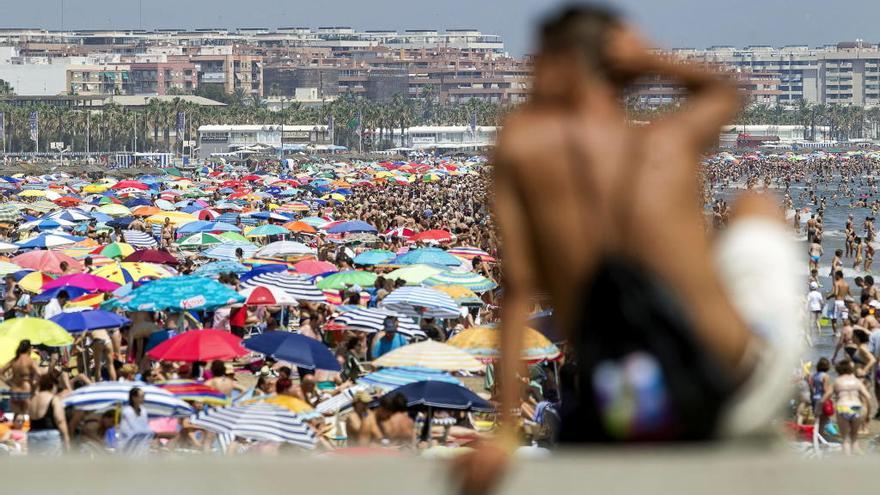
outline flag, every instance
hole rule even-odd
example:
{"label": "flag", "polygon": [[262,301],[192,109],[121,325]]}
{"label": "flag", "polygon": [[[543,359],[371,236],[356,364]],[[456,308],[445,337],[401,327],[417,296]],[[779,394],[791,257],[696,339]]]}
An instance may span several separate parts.
{"label": "flag", "polygon": [[181,111],[177,113],[177,124],[176,131],[178,136],[182,136],[184,132],[185,124],[185,112]]}
{"label": "flag", "polygon": [[31,111],[29,117],[29,130],[30,138],[33,142],[38,143],[38,113],[35,111]]}

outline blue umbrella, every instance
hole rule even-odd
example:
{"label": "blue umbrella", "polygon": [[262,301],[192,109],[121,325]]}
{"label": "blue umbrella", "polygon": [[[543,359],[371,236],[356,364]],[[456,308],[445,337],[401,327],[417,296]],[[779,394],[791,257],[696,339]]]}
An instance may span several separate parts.
{"label": "blue umbrella", "polygon": [[249,271],[240,275],[239,278],[240,282],[244,283],[252,278],[265,273],[286,272],[288,271],[288,266],[283,264],[267,264],[255,266]]}
{"label": "blue umbrella", "polygon": [[113,217],[104,213],[96,211],[90,213],[92,218],[96,220],[100,223],[107,223],[113,220]]}
{"label": "blue umbrella", "polygon": [[78,237],[64,234],[54,233],[43,233],[24,242],[15,243],[22,248],[48,248],[68,244],[72,244],[76,242],[82,241],[85,237]]}
{"label": "blue umbrella", "polygon": [[341,233],[368,232],[375,233],[379,232],[375,227],[361,220],[353,220],[339,223],[327,229],[327,232],[332,234]]}
{"label": "blue umbrella", "polygon": [[395,253],[391,251],[378,249],[374,250],[366,251],[357,255],[353,260],[354,264],[359,265],[377,265],[386,263],[395,257]]}
{"label": "blue umbrella", "polygon": [[247,272],[248,268],[238,262],[225,260],[227,261],[222,261],[212,262],[202,266],[195,270],[194,275],[202,277],[216,277],[224,273],[234,273],[238,274]]}
{"label": "blue umbrella", "polygon": [[100,310],[88,310],[77,312],[63,312],[49,319],[69,332],[74,333],[98,329],[119,328],[132,322],[129,319],[112,312]]}
{"label": "blue umbrella", "polygon": [[121,217],[112,219],[105,224],[111,227],[117,227],[126,228],[134,221],[134,217],[126,216],[128,217]]}
{"label": "blue umbrella", "polygon": [[180,234],[188,233],[211,232],[218,231],[232,231],[237,232],[241,230],[241,229],[231,224],[223,222],[203,221],[194,221],[186,224],[177,229]]}
{"label": "blue umbrella", "polygon": [[491,413],[494,409],[490,403],[463,386],[445,381],[431,380],[425,380],[407,384],[393,390],[390,394],[400,393],[406,398],[408,407],[419,406],[426,406],[434,408],[460,410],[471,410]]}
{"label": "blue umbrella", "polygon": [[56,297],[59,292],[64,291],[67,293],[70,299],[75,299],[89,292],[88,290],[73,286],[63,286],[50,289],[32,297],[32,302],[47,302]]}
{"label": "blue umbrella", "polygon": [[268,355],[275,359],[289,362],[297,366],[311,370],[318,369],[337,371],[341,369],[333,353],[321,342],[312,338],[290,332],[278,331],[270,331],[250,338],[243,341],[243,346],[253,351]]}
{"label": "blue umbrella", "polygon": [[151,201],[147,199],[143,198],[136,198],[127,200],[123,203],[126,207],[131,208],[138,206],[148,206],[152,205]]}
{"label": "blue umbrella", "polygon": [[127,296],[119,300],[120,306],[130,311],[157,311],[212,310],[220,307],[243,302],[245,298],[230,288],[213,280],[195,276],[179,276],[156,280],[135,289]]}
{"label": "blue umbrella", "polygon": [[427,248],[416,249],[400,255],[390,261],[390,264],[397,265],[426,264],[445,266],[457,266],[461,264],[461,259],[454,256],[441,249],[432,247]]}
{"label": "blue umbrella", "polygon": [[414,382],[436,380],[461,385],[461,381],[446,372],[431,369],[416,367],[402,367],[400,368],[384,368],[366,375],[358,379],[358,383],[378,388],[385,392],[389,391]]}

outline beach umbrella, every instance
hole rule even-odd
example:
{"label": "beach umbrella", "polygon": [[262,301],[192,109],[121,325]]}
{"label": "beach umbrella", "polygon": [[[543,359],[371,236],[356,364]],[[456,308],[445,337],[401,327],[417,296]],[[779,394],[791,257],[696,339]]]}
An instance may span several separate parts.
{"label": "beach umbrella", "polygon": [[276,235],[285,235],[290,234],[290,230],[278,225],[267,224],[265,225],[259,226],[245,232],[245,237],[262,237]]}
{"label": "beach umbrella", "polygon": [[157,242],[155,238],[148,233],[136,230],[122,230],[123,237],[126,243],[137,248],[153,248],[157,246]]}
{"label": "beach umbrella", "polygon": [[136,382],[101,382],[81,387],[65,397],[62,401],[63,406],[86,411],[97,412],[115,409],[128,403],[130,390],[135,387],[142,390],[144,394],[144,407],[150,417],[185,416],[193,414],[195,410],[188,404],[168,391],[153,385],[134,381]]}
{"label": "beach umbrella", "polygon": [[186,213],[174,211],[168,211],[149,216],[145,220],[148,224],[164,225],[165,219],[169,219],[171,225],[178,227],[198,220],[195,216]]}
{"label": "beach umbrella", "polygon": [[220,434],[234,436],[254,440],[289,443],[307,449],[313,449],[317,443],[317,439],[313,430],[294,413],[277,405],[256,402],[249,404],[242,404],[219,408],[209,408],[191,417],[189,422],[194,426],[206,429]]}
{"label": "beach umbrella", "polygon": [[407,285],[420,285],[424,281],[443,272],[443,269],[435,266],[423,264],[414,264],[394,270],[385,275],[385,278],[392,280],[401,279],[405,281]]}
{"label": "beach umbrella", "polygon": [[474,292],[480,293],[488,291],[498,287],[495,282],[479,274],[472,272],[462,272],[444,271],[423,280],[424,285],[430,286],[443,285],[449,285],[460,286],[469,289]]}
{"label": "beach umbrella", "polygon": [[106,279],[118,284],[123,285],[133,282],[138,282],[146,278],[162,278],[171,276],[172,274],[168,269],[160,265],[149,263],[119,262],[103,266],[95,270],[92,274]]}
{"label": "beach umbrella", "polygon": [[456,371],[480,371],[485,367],[482,363],[466,352],[458,348],[431,340],[406,345],[393,350],[374,360],[372,364],[377,367],[417,367],[437,370]]}
{"label": "beach umbrella", "polygon": [[276,288],[261,286],[254,286],[242,290],[238,293],[246,298],[244,304],[250,306],[272,306],[295,305],[298,303],[295,299],[289,296],[285,291]]}
{"label": "beach umbrella", "polygon": [[338,223],[327,229],[326,228],[327,233],[335,234],[344,233],[366,232],[377,233],[378,231],[375,227],[361,220],[353,220],[351,221],[346,221]]}
{"label": "beach umbrella", "polygon": [[62,220],[58,220],[51,218],[43,218],[28,222],[27,222],[19,226],[19,230],[33,230],[35,229],[40,231],[53,230],[70,227],[74,225],[73,223]]}
{"label": "beach umbrella", "polygon": [[135,249],[132,245],[120,242],[114,242],[112,243],[98,248],[92,251],[91,254],[96,254],[111,258],[123,258],[133,253]]}
{"label": "beach umbrella", "polygon": [[118,284],[102,277],[86,273],[78,273],[69,275],[62,276],[57,279],[48,282],[43,285],[42,289],[46,290],[55,288],[72,286],[84,289],[90,292],[111,292],[119,288],[121,284]]}
{"label": "beach umbrella", "polygon": [[334,355],[322,342],[303,335],[282,331],[269,331],[244,340],[243,346],[255,352],[261,353],[278,360],[285,361],[300,367],[312,370],[319,369],[337,371],[341,369]]}
{"label": "beach umbrella", "polygon": [[65,346],[69,345],[73,343],[73,338],[66,330],[54,322],[45,319],[32,317],[20,317],[6,320],[0,324],[0,336],[16,342],[27,339],[34,345],[44,345],[52,347]]}
{"label": "beach umbrella", "polygon": [[35,250],[24,253],[12,258],[11,262],[23,268],[34,270],[39,270],[47,273],[60,274],[64,271],[60,267],[61,262],[66,262],[69,268],[73,270],[82,270],[82,264],[73,258],[57,251],[41,250]]}
{"label": "beach umbrella", "polygon": [[[291,241],[276,241],[265,246],[256,251],[255,255],[259,257],[283,257],[292,256],[315,255],[315,250],[306,245],[299,242]],[[250,231],[247,235],[252,235]]]}
{"label": "beach umbrella", "polygon": [[475,247],[463,246],[459,246],[448,249],[447,253],[470,260],[478,256],[482,261],[491,262],[496,262],[495,258],[491,256],[483,250]]}
{"label": "beach umbrella", "polygon": [[240,263],[233,261],[215,261],[202,266],[195,270],[194,275],[205,277],[217,277],[221,274],[226,273],[233,273],[238,274],[247,272],[248,268]]}
{"label": "beach umbrella", "polygon": [[103,329],[118,328],[131,323],[129,319],[112,312],[100,310],[88,310],[84,311],[79,311],[63,312],[49,319],[69,332],[74,333],[99,329]]}
{"label": "beach umbrella", "polygon": [[450,254],[443,250],[438,248],[423,248],[409,251],[403,254],[397,256],[389,262],[389,264],[396,265],[428,264],[442,266],[457,266],[461,264],[461,260],[455,256]]}
{"label": "beach umbrella", "polygon": [[161,209],[149,204],[135,207],[131,210],[132,214],[141,217],[149,217],[153,215],[157,215],[162,213]]}
{"label": "beach umbrella", "polygon": [[313,276],[322,274],[324,273],[337,272],[338,268],[333,264],[329,262],[310,259],[301,261],[293,265],[293,268],[296,272]]}
{"label": "beach umbrella", "polygon": [[290,297],[298,301],[305,302],[326,302],[326,299],[322,291],[315,286],[310,280],[283,272],[269,272],[265,273],[261,273],[241,282],[242,288],[247,288],[263,286],[282,290]]}
{"label": "beach umbrella", "polygon": [[314,227],[304,222],[300,221],[294,221],[283,224],[282,226],[287,229],[291,232],[306,233],[316,233],[317,231]]}
{"label": "beach umbrella", "polygon": [[490,403],[462,385],[436,380],[425,380],[407,384],[388,393],[401,394],[406,398],[408,407],[423,406],[441,409],[464,410],[486,412],[493,412],[494,408]]}
{"label": "beach umbrella", "polygon": [[134,289],[130,294],[119,300],[119,305],[130,311],[171,311],[178,312],[186,310],[211,310],[242,302],[244,298],[231,289],[220,283],[211,279],[194,276],[176,276],[152,281]]}
{"label": "beach umbrella", "polygon": [[229,231],[234,232],[238,232],[242,229],[234,225],[228,223],[222,222],[207,221],[197,220],[197,221],[186,224],[182,226],[178,229],[178,233],[183,234],[187,233],[210,232],[225,232]]}
{"label": "beach umbrella", "polygon": [[123,262],[144,262],[160,264],[175,265],[179,264],[178,259],[173,255],[167,251],[154,249],[146,249],[133,252],[124,258]]}
{"label": "beach umbrella", "polygon": [[[58,287],[46,290],[32,297],[30,302],[47,303],[52,299],[57,297],[58,293],[63,291],[67,293],[70,300],[68,304],[75,299],[87,294],[91,294],[88,290],[77,287],[70,286],[68,287]],[[103,295],[97,295],[103,299]],[[40,272],[31,272],[35,274]],[[47,283],[48,281],[42,283]]]}
{"label": "beach umbrella", "polygon": [[83,240],[83,237],[79,237],[56,233],[42,233],[37,236],[24,241],[20,241],[16,243],[21,249],[26,249],[37,248],[44,249],[70,245]]}
{"label": "beach umbrella", "polygon": [[7,223],[12,223],[17,222],[22,219],[22,214],[16,206],[10,205],[0,205],[0,222]]}
{"label": "beach umbrella", "polygon": [[5,275],[14,273],[22,270],[23,268],[13,263],[4,261],[0,261],[0,276],[5,276]]}
{"label": "beach umbrella", "polygon": [[232,243],[230,242],[216,245],[203,252],[203,255],[210,258],[224,260],[237,260],[236,250],[241,249],[243,253],[243,258],[252,258],[258,249],[255,245],[248,243]]}
{"label": "beach umbrella", "polygon": [[201,233],[193,234],[177,242],[178,246],[182,248],[195,248],[219,244],[226,242],[221,236],[214,234],[206,233]]}
{"label": "beach umbrella", "polygon": [[199,329],[188,331],[169,338],[148,351],[147,355],[153,359],[166,361],[201,362],[207,362],[215,360],[230,360],[249,354],[248,350],[242,347],[241,338],[225,330],[209,329]]}
{"label": "beach umbrella", "polygon": [[124,217],[132,215],[132,211],[127,207],[123,205],[119,204],[111,204],[113,203],[100,206],[97,211],[113,217]]}
{"label": "beach umbrella", "polygon": [[144,191],[149,190],[149,186],[140,181],[132,180],[125,180],[118,182],[110,188],[116,190],[123,189],[136,189]]}
{"label": "beach umbrella", "polygon": [[326,290],[335,290],[344,289],[356,285],[362,287],[371,287],[375,282],[377,275],[371,272],[354,270],[347,270],[349,271],[338,272],[330,275],[318,281],[316,285],[319,289]]}
{"label": "beach umbrella", "polygon": [[379,306],[417,318],[456,318],[460,316],[459,307],[451,297],[444,293],[426,287],[402,287],[392,292],[381,301]]}
{"label": "beach umbrella", "polygon": [[370,333],[381,331],[383,328],[385,319],[390,316],[398,319],[398,332],[409,337],[425,337],[424,333],[416,322],[408,316],[404,315],[382,308],[371,308],[355,307],[355,308],[344,312],[334,319],[334,323],[345,325],[346,328]]}
{"label": "beach umbrella", "polygon": [[303,414],[312,412],[314,409],[311,405],[303,400],[293,396],[272,394],[272,395],[258,397],[245,402],[247,404],[260,402],[274,405],[282,407],[296,414]]}
{"label": "beach umbrella", "polygon": [[319,228],[333,221],[330,217],[321,217],[311,216],[309,217],[305,217],[299,220],[315,228]]}
{"label": "beach umbrella", "polygon": [[449,242],[454,239],[454,235],[448,231],[434,229],[417,233],[410,237],[408,240],[412,242]]}
{"label": "beach umbrella", "polygon": [[430,288],[448,294],[457,304],[464,305],[483,305],[484,303],[476,293],[467,288],[455,285],[435,285]]}
{"label": "beach umbrella", "polygon": [[388,262],[396,256],[394,252],[380,249],[376,249],[363,252],[354,257],[353,262],[354,264],[368,266],[383,264]]}
{"label": "beach umbrella", "polygon": [[[465,351],[483,361],[491,361],[500,358],[500,330],[494,328],[480,327],[475,327],[464,330],[448,340],[447,344]],[[554,360],[560,357],[560,351],[554,344],[538,331],[527,327],[524,332],[521,355],[522,359],[532,362]]]}
{"label": "beach umbrella", "polygon": [[250,243],[250,240],[249,240],[238,232],[233,232],[229,231],[220,233],[218,237],[224,242],[241,243]]}
{"label": "beach umbrella", "polygon": [[387,392],[402,386],[412,383],[422,381],[441,381],[451,383],[462,386],[462,382],[448,373],[443,371],[416,367],[403,367],[401,368],[384,368],[366,375],[357,379],[358,384],[366,385],[371,388],[378,388],[383,392]]}
{"label": "beach umbrella", "polygon": [[19,288],[32,293],[38,293],[42,291],[45,284],[54,280],[52,277],[42,272],[36,271],[28,272],[18,280],[18,284]]}
{"label": "beach umbrella", "polygon": [[229,404],[230,398],[215,388],[206,385],[202,382],[191,380],[185,380],[181,379],[162,382],[155,384],[160,388],[169,392],[179,399],[192,402],[199,402],[214,406],[224,406]]}

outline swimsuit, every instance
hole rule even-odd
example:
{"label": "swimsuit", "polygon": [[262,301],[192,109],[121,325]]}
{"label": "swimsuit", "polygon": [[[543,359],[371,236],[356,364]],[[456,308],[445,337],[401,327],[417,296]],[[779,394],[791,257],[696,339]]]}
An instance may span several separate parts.
{"label": "swimsuit", "polygon": [[858,420],[860,417],[862,406],[858,405],[837,405],[836,408],[837,415],[845,420],[850,421]]}

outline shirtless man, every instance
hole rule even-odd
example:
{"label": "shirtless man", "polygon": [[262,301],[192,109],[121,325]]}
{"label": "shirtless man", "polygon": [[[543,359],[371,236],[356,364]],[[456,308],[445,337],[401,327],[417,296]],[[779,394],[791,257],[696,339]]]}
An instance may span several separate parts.
{"label": "shirtless man", "polygon": [[11,370],[13,376],[6,382],[10,388],[10,404],[13,413],[23,414],[27,412],[30,399],[33,395],[40,375],[39,368],[30,356],[32,348],[30,340],[22,340],[19,344],[14,358],[0,369],[0,377],[4,376]]}
{"label": "shirtless man", "polygon": [[212,378],[206,381],[205,385],[212,387],[222,392],[228,397],[232,397],[234,391],[243,392],[247,389],[236,381],[234,377],[228,376],[235,374],[230,366],[228,370],[226,364],[222,361],[216,360],[211,363],[210,368],[212,374]]}
{"label": "shirtless man", "polygon": [[809,249],[809,270],[818,269],[820,259],[824,252],[821,243],[822,239],[818,236],[814,237],[814,242],[811,243]]}
{"label": "shirtless man", "polygon": [[834,336],[837,336],[837,322],[839,318],[842,321],[847,318],[848,313],[845,301],[846,297],[851,296],[849,284],[844,279],[843,272],[839,270],[834,274],[834,281],[831,292],[827,295],[826,299],[833,299],[834,307],[831,322],[832,329]]}
{"label": "shirtless man", "polygon": [[347,442],[349,446],[357,446],[368,445],[372,443],[379,443],[382,439],[382,434],[378,427],[376,416],[368,407],[369,403],[372,402],[372,397],[367,391],[363,391],[356,394],[353,404],[353,412],[348,415],[345,420],[346,428]]}
{"label": "shirtless man", "polygon": [[389,394],[382,397],[379,402],[379,406],[375,412],[375,418],[377,427],[381,435],[381,442],[384,444],[389,444],[401,446],[406,446],[411,445],[414,439],[414,423],[407,413],[407,402],[402,394]]}
{"label": "shirtless man", "polygon": [[[591,280],[606,258],[623,258],[665,285],[682,302],[694,337],[701,347],[725,372],[735,375],[755,337],[727,297],[712,257],[710,242],[703,229],[698,174],[701,153],[716,143],[719,128],[733,118],[739,107],[735,88],[714,75],[687,64],[673,63],[652,54],[630,29],[609,13],[584,7],[572,9],[545,25],[541,33],[541,49],[536,58],[531,100],[507,118],[495,151],[495,211],[504,249],[505,300],[502,309],[502,356],[498,372],[505,429],[502,440],[455,459],[467,492],[482,493],[490,487],[505,464],[506,446],[516,444],[513,413],[521,396],[515,375],[520,365],[520,348],[531,296],[540,289],[549,293],[558,327],[576,338],[583,283]],[[651,73],[674,78],[689,91],[688,104],[646,126],[630,127],[620,103],[620,90],[635,77]],[[776,205],[752,194],[738,205],[739,214],[767,218],[777,214]]]}

